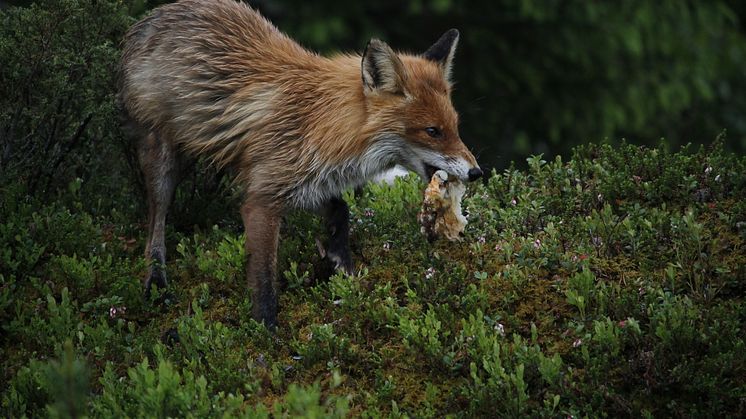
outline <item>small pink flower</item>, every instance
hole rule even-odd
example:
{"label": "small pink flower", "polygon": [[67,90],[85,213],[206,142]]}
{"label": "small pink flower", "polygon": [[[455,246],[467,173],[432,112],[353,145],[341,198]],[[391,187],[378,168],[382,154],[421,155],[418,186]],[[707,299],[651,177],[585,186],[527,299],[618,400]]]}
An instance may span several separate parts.
{"label": "small pink flower", "polygon": [[497,252],[501,252],[503,249],[498,243],[496,246],[495,244],[494,250]]}
{"label": "small pink flower", "polygon": [[486,239],[485,236],[480,236],[478,239],[478,243],[482,244],[486,243]]}
{"label": "small pink flower", "polygon": [[536,239],[533,243],[534,247],[537,249],[539,249],[541,246],[541,241],[538,239]]}
{"label": "small pink flower", "polygon": [[426,271],[425,276],[426,279],[431,279],[434,275],[436,271],[435,270],[433,267],[429,267]]}
{"label": "small pink flower", "polygon": [[511,201],[511,203],[513,206],[517,205],[517,202],[515,198],[514,197]]}
{"label": "small pink flower", "polygon": [[623,320],[618,322],[618,326],[621,328],[624,328],[626,325],[626,320]]}
{"label": "small pink flower", "polygon": [[375,215],[375,211],[371,209],[368,208],[367,210],[366,208],[364,213],[366,217],[370,218],[374,216]]}
{"label": "small pink flower", "polygon": [[582,345],[582,339],[578,338],[578,339],[574,341],[572,345],[574,349]]}

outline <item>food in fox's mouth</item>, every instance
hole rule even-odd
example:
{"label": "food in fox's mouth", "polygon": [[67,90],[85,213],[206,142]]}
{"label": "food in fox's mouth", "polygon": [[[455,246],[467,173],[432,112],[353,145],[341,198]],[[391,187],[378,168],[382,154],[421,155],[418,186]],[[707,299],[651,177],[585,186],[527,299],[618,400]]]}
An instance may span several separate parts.
{"label": "food in fox's mouth", "polygon": [[438,170],[433,175],[425,191],[422,208],[418,216],[422,232],[431,241],[441,237],[444,237],[452,241],[461,241],[461,235],[467,223],[466,218],[462,215],[461,201],[466,189],[464,184],[456,178],[450,177],[444,170]]}

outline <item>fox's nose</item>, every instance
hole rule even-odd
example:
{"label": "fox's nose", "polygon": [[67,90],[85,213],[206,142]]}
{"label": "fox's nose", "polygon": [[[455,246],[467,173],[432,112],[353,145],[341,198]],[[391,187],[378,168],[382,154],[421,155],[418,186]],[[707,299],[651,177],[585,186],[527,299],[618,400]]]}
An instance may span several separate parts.
{"label": "fox's nose", "polygon": [[473,168],[471,168],[468,172],[468,177],[469,181],[474,181],[482,177],[483,173],[481,169],[477,167]]}

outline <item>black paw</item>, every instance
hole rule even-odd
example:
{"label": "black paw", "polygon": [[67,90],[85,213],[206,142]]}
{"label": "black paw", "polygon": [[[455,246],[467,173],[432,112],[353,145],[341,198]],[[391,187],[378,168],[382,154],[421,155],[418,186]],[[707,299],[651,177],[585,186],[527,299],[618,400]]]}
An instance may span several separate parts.
{"label": "black paw", "polygon": [[276,313],[264,313],[261,315],[254,318],[258,323],[262,323],[270,332],[275,332],[277,327],[277,317]]}
{"label": "black paw", "polygon": [[[334,271],[340,271],[349,276],[354,275],[354,265],[352,261],[351,254],[349,246],[343,243],[332,241],[329,246],[328,250],[324,247],[319,239],[316,239],[316,243],[319,254],[323,260],[330,262],[334,267]],[[328,278],[332,273],[328,275],[317,275],[317,277]]]}
{"label": "black paw", "polygon": [[[159,305],[169,305],[173,303],[175,299],[175,297],[173,293],[167,289],[167,283],[165,275],[165,272],[159,269],[153,269],[144,284],[144,292],[143,297],[146,302],[152,301]],[[153,290],[153,289],[155,286],[157,295],[153,301]]]}
{"label": "black paw", "polygon": [[277,322],[278,306],[276,294],[269,289],[265,289],[264,292],[255,293],[254,296],[252,312],[252,317],[259,323],[263,323],[268,330],[272,331],[276,330]]}
{"label": "black paw", "polygon": [[161,338],[162,343],[170,347],[172,347],[176,344],[180,342],[178,331],[174,328],[170,328],[164,333]]}
{"label": "black paw", "polygon": [[150,274],[145,281],[144,285],[146,296],[149,296],[153,285],[157,286],[159,290],[160,289],[165,289],[167,286],[167,282],[165,272],[163,272],[159,269],[152,269]]}
{"label": "black paw", "polygon": [[349,276],[354,276],[354,266],[348,248],[340,251],[335,251],[331,250],[327,252],[327,256],[330,261],[334,264],[335,270],[340,271],[344,273]]}
{"label": "black paw", "polygon": [[146,298],[150,298],[154,285],[160,290],[166,289],[166,281],[158,275],[154,273],[150,274],[144,283],[144,293]]}

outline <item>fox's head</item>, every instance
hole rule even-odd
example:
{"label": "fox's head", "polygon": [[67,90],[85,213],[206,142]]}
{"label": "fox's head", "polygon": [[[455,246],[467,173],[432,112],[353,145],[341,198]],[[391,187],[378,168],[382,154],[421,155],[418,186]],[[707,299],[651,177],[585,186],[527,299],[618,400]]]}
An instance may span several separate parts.
{"label": "fox's head", "polygon": [[362,76],[366,105],[374,131],[381,137],[393,142],[390,150],[397,154],[397,162],[415,173],[428,182],[435,171],[441,169],[464,181],[472,181],[482,177],[482,172],[474,157],[461,140],[458,129],[458,116],[451,101],[451,75],[452,63],[460,33],[455,29],[450,29],[422,55],[396,54],[385,42],[375,39],[369,41],[362,58]]}

